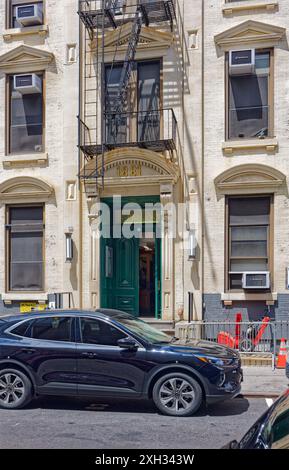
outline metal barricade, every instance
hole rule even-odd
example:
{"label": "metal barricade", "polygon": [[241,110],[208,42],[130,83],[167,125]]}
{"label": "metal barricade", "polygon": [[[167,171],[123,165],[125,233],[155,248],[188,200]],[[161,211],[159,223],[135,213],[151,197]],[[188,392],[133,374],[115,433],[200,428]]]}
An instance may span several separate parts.
{"label": "metal barricade", "polygon": [[289,319],[281,321],[269,320],[268,316],[261,321],[244,321],[240,322],[222,321],[193,321],[189,323],[182,322],[176,325],[176,336],[185,341],[196,340],[204,340],[221,344],[236,350],[242,353],[267,356],[271,358],[273,368],[275,367],[276,359],[279,352],[281,339],[285,339],[289,346]]}

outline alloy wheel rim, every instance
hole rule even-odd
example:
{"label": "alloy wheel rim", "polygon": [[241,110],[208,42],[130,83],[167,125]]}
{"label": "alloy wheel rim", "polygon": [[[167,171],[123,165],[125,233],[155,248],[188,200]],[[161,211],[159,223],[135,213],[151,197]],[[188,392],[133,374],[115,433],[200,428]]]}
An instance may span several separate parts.
{"label": "alloy wheel rim", "polygon": [[20,401],[24,394],[24,384],[22,379],[18,375],[11,373],[7,373],[0,376],[0,403],[5,404],[3,405],[15,404]]}
{"label": "alloy wheel rim", "polygon": [[162,405],[166,408],[177,413],[187,410],[191,407],[195,399],[195,392],[193,387],[187,380],[179,378],[172,378],[163,383],[160,389],[159,395]]}

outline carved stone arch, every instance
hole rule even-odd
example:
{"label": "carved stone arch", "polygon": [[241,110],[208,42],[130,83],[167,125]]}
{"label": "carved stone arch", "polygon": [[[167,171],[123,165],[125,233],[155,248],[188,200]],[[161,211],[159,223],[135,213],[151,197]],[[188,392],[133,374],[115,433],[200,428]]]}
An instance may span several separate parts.
{"label": "carved stone arch", "polygon": [[10,203],[17,202],[15,203],[28,202],[45,202],[49,200],[54,194],[54,188],[50,184],[45,181],[41,179],[32,177],[24,176],[20,176],[5,181],[0,184],[0,201],[6,203]]}
{"label": "carved stone arch", "polygon": [[[179,177],[179,168],[174,163],[167,159],[162,155],[151,150],[134,148],[122,148],[110,151],[105,154],[104,165],[104,176],[108,186],[131,185],[148,185],[164,183],[168,183],[175,184]],[[95,161],[91,160],[81,172],[89,175],[95,168]],[[101,163],[99,160],[97,171],[100,173],[101,169]]]}
{"label": "carved stone arch", "polygon": [[251,193],[269,192],[272,193],[278,191],[282,186],[286,187],[286,175],[275,168],[261,164],[244,164],[236,166],[225,171],[216,177],[214,181],[217,192],[222,194]]}

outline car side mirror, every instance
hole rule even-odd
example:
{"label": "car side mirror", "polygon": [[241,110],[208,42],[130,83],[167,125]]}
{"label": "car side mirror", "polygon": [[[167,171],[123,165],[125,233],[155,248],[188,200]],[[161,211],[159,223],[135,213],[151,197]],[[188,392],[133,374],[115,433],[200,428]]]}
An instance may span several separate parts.
{"label": "car side mirror", "polygon": [[117,342],[119,347],[123,349],[132,350],[137,350],[138,348],[138,344],[131,338],[127,337],[121,339]]}
{"label": "car side mirror", "polygon": [[230,449],[238,449],[239,447],[239,443],[235,440],[234,440],[230,442]]}

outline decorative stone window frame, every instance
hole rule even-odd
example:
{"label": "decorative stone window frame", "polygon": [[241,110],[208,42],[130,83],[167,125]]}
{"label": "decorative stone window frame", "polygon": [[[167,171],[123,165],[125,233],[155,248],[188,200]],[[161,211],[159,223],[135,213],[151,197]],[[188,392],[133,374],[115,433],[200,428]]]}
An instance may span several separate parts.
{"label": "decorative stone window frame", "polygon": [[273,12],[277,10],[279,6],[279,2],[277,1],[268,0],[258,1],[259,0],[242,2],[236,0],[236,2],[230,2],[226,1],[222,8],[223,15],[226,17],[229,17],[235,14],[243,13],[247,14],[248,12],[263,11]]}
{"label": "decorative stone window frame", "polygon": [[48,202],[54,195],[54,188],[48,183],[42,179],[26,176],[21,176],[13,178],[0,183],[0,203],[10,204],[17,203],[41,203]]}
{"label": "decorative stone window frame", "polygon": [[[166,183],[175,184],[177,183],[179,176],[179,168],[173,163],[167,160],[162,156],[155,152],[143,149],[122,148],[124,149],[117,149],[106,153],[104,163],[105,173],[118,165],[125,165],[132,162],[136,164],[140,163],[145,166],[151,168],[154,174],[148,176],[106,177],[104,179],[104,186],[108,188],[117,187],[125,185],[125,187],[146,186],[159,186]],[[95,168],[95,161],[87,162],[86,167],[81,170],[81,173],[88,173]],[[101,164],[99,164],[98,171],[100,172],[101,168]]]}
{"label": "decorative stone window frame", "polygon": [[[136,51],[136,60],[145,59],[152,59],[161,57],[166,55],[174,40],[174,35],[170,32],[166,32],[158,31],[150,27],[143,26]],[[113,60],[120,61],[124,60],[131,33],[131,24],[124,24],[119,32],[119,28],[106,34],[104,38],[104,58],[105,62],[109,62]],[[98,45],[96,39],[92,44],[92,51],[95,52],[102,49],[102,39],[98,39]],[[115,49],[117,45],[117,53],[115,56]]]}
{"label": "decorative stone window frame", "polygon": [[219,174],[214,180],[214,182],[217,194],[222,195],[234,195],[272,193],[279,191],[282,187],[286,188],[287,183],[285,174],[273,167],[261,164],[244,164],[236,166]]}
{"label": "decorative stone window frame", "polygon": [[[7,75],[19,73],[45,72],[50,65],[54,60],[54,54],[45,50],[25,45],[21,45],[0,56],[0,73],[3,72],[7,77]],[[2,162],[4,167],[10,167],[14,165],[25,165],[33,163],[41,166],[47,163],[48,155],[46,152],[41,153],[21,154],[6,155],[6,151],[4,156],[2,154]],[[44,104],[44,114],[45,112],[45,76],[44,78],[43,96]],[[45,140],[45,134],[44,136],[44,142]]]}
{"label": "decorative stone window frame", "polygon": [[[15,177],[0,183],[0,204],[10,205],[17,204],[43,204],[54,198],[54,188],[47,182],[41,179],[27,176],[22,176],[18,177]],[[48,294],[45,292],[39,291],[41,292],[7,292],[1,293],[1,297],[5,304],[11,304],[15,301],[34,301],[43,302],[48,299]]]}
{"label": "decorative stone window frame", "polygon": [[54,54],[48,51],[34,47],[28,46],[23,44],[5,53],[0,56],[0,72],[4,72],[5,74],[12,73],[26,73],[46,70],[51,63],[53,62],[54,58]]}
{"label": "decorative stone window frame", "polygon": [[[229,155],[236,151],[245,151],[264,150],[270,153],[276,151],[278,147],[278,143],[273,133],[274,90],[274,48],[282,43],[281,42],[286,40],[286,28],[281,27],[253,20],[246,20],[222,32],[215,35],[214,39],[216,46],[219,50],[219,54],[225,54],[232,50],[251,48],[271,50],[270,68],[271,80],[270,90],[272,113],[270,119],[270,123],[271,135],[263,139],[258,138],[247,140],[242,139],[238,140],[228,140],[222,145],[224,153]],[[226,127],[226,133],[227,135],[228,101],[227,97],[228,93],[228,74],[226,73],[225,91],[226,95],[225,105]]]}
{"label": "decorative stone window frame", "polygon": [[[43,0],[43,25],[38,25],[22,28],[10,28],[10,21],[11,9],[10,0],[6,0],[6,28],[2,34],[4,41],[21,40],[28,36],[37,36],[37,35],[41,38],[45,38],[47,35],[49,30],[46,21],[46,4],[45,0]],[[29,3],[28,0],[19,0],[19,4],[24,3]],[[30,3],[34,3],[34,0]]]}
{"label": "decorative stone window frame", "polygon": [[250,47],[262,48],[266,48],[278,46],[282,40],[286,40],[286,28],[253,20],[247,20],[215,35],[214,38],[215,43],[222,51],[226,52],[234,48],[235,49],[241,48],[242,49]]}

